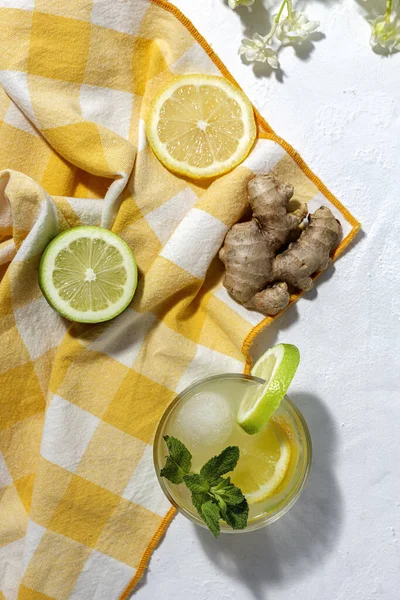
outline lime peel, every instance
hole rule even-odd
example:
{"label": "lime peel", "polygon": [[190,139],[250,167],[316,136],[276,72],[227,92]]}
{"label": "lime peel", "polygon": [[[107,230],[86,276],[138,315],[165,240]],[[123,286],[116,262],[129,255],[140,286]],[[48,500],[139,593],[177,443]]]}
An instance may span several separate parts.
{"label": "lime peel", "polygon": [[250,390],[243,399],[239,407],[237,418],[238,424],[249,434],[254,434],[261,430],[279,406],[287,391],[296,372],[300,359],[300,353],[296,346],[289,344],[278,344],[264,353],[254,366],[251,372],[252,375],[265,379],[266,382],[258,393]]}

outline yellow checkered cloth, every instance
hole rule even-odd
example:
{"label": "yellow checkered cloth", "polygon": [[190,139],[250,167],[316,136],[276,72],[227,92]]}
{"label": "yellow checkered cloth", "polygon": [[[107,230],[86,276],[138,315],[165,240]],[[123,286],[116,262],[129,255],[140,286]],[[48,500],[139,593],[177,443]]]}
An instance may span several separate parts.
{"label": "yellow checkered cloth", "polygon": [[[295,185],[297,198],[313,207],[326,203],[342,223],[344,235],[336,256],[346,247],[358,229],[358,224],[305,165],[299,156],[257,115],[259,138],[249,158],[238,168],[210,184],[190,181],[173,175],[160,164],[146,143],[144,124],[149,103],[159,88],[178,74],[194,72],[231,76],[191,24],[173,7],[160,0],[0,0],[0,169],[0,239],[0,394],[0,598],[10,600],[112,600],[126,597],[141,576],[151,551],[174,514],[158,487],[152,464],[152,440],[161,415],[176,393],[200,376],[227,371],[241,371],[253,335],[271,321],[232,302],[221,284],[222,266],[215,256],[229,227],[240,218],[245,208],[247,180],[254,174],[273,170]],[[49,308],[38,287],[38,263],[44,247],[59,231],[81,224],[110,226],[132,247],[141,273],[138,289],[131,306],[114,321],[94,326],[72,325]]]}

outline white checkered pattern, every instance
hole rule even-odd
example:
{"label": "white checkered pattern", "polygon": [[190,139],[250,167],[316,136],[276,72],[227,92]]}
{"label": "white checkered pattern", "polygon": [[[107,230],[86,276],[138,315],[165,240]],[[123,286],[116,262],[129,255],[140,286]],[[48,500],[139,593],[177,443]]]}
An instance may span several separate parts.
{"label": "white checkered pattern", "polygon": [[131,367],[138,355],[143,343],[144,337],[150,329],[155,320],[155,316],[151,314],[142,315],[130,309],[128,309],[116,318],[112,322],[105,332],[94,342],[89,347],[90,350],[104,353],[126,366]]}
{"label": "white checkered pattern", "polygon": [[56,395],[52,399],[46,413],[41,449],[41,455],[47,460],[72,472],[76,471],[83,454],[86,449],[88,444],[101,420],[88,412]]}
{"label": "white checkered pattern", "polygon": [[136,468],[123,493],[123,497],[130,501],[140,505],[162,517],[168,509],[169,504],[162,491],[155,475],[153,461],[153,447],[147,446]]}
{"label": "white checkered pattern", "polygon": [[182,219],[179,225],[162,250],[161,255],[187,271],[195,277],[202,279],[205,275],[211,261],[219,249],[228,230],[226,225],[205,211],[194,208]]}

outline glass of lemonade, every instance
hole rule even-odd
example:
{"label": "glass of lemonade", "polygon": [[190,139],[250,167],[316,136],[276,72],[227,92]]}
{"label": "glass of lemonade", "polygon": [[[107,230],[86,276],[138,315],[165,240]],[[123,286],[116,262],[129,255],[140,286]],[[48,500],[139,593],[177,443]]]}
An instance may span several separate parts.
{"label": "glass of lemonade", "polygon": [[198,525],[206,527],[193,505],[190,492],[184,484],[176,485],[159,475],[169,451],[162,436],[167,435],[175,437],[182,441],[192,454],[192,469],[197,472],[207,460],[223,451],[228,446],[239,446],[240,456],[237,466],[230,474],[232,482],[240,488],[248,500],[249,512],[247,528],[233,531],[225,522],[220,522],[221,532],[238,533],[258,529],[275,521],[288,511],[300,496],[308,477],[312,458],[312,446],[309,430],[301,412],[286,395],[277,410],[261,431],[253,435],[247,434],[236,422],[237,411],[244,395],[255,392],[266,382],[256,377],[240,374],[222,374],[205,378],[191,385],[178,395],[165,412],[157,429],[154,446],[154,463],[160,485],[170,502],[184,515]]}

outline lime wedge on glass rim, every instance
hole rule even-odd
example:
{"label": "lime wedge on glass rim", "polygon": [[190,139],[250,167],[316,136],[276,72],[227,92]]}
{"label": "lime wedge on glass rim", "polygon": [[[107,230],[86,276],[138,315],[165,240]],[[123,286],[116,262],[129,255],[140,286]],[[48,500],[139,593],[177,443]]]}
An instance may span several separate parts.
{"label": "lime wedge on glass rim", "polygon": [[137,266],[130,248],[119,236],[104,228],[93,226],[80,226],[64,231],[51,241],[42,256],[39,268],[39,284],[48,303],[59,313],[72,321],[87,323],[96,323],[108,320],[117,316],[129,305],[136,289],[137,281]]}
{"label": "lime wedge on glass rim", "polygon": [[251,390],[246,394],[240,404],[237,416],[237,422],[247,433],[254,434],[260,431],[277,409],[285,395],[296,372],[300,358],[300,353],[296,346],[289,344],[278,344],[264,353],[251,370],[251,374],[265,380],[265,384],[255,393]]}

